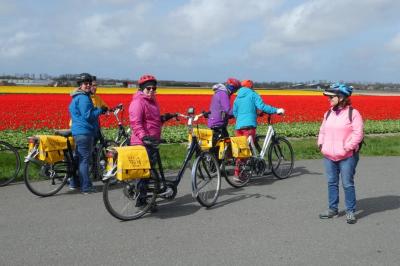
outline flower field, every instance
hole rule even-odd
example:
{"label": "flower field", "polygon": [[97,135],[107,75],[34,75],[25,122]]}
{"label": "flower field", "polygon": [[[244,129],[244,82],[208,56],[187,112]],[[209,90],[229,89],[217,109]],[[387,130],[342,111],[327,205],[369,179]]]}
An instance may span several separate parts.
{"label": "flower field", "polygon": [[[59,129],[68,127],[69,117],[68,108],[71,98],[68,94],[0,94],[1,107],[0,114],[1,119],[0,130],[21,130],[51,128]],[[327,99],[320,95],[262,95],[264,101],[271,105],[284,108],[287,111],[285,117],[277,117],[277,122],[284,122],[288,123],[299,122],[312,122],[321,121],[323,114],[327,109],[329,105]],[[357,95],[352,97],[353,106],[360,111],[365,120],[400,120],[400,96],[363,96]],[[162,113],[168,112],[172,113],[176,112],[185,113],[188,107],[193,106],[197,112],[208,109],[211,98],[210,94],[195,95],[161,94],[157,96]],[[105,94],[100,96],[112,107],[122,102],[126,108],[123,114],[124,125],[128,125],[128,112],[127,112],[132,95],[130,94]],[[116,127],[116,122],[112,114],[101,118],[103,127]],[[183,121],[168,122],[168,126],[185,123]],[[205,123],[205,120],[199,122]],[[231,98],[233,103],[234,97]]]}

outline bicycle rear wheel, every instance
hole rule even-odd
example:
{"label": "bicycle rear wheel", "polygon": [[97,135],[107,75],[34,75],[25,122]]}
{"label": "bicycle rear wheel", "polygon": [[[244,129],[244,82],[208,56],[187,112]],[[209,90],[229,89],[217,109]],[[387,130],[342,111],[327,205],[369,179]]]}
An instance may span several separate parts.
{"label": "bicycle rear wheel", "polygon": [[20,170],[20,157],[18,152],[16,148],[6,142],[2,141],[0,141],[0,186],[4,186],[12,182],[17,176]]}
{"label": "bicycle rear wheel", "polygon": [[282,179],[289,177],[293,169],[294,163],[294,156],[293,149],[289,141],[283,137],[279,137],[272,141],[272,142],[268,152],[268,157],[269,163],[271,167],[272,172],[277,178]]}
{"label": "bicycle rear wheel", "polygon": [[213,206],[217,200],[219,193],[221,185],[221,179],[220,168],[218,163],[213,154],[209,152],[202,152],[195,160],[192,171],[192,191],[193,195],[202,206],[209,207]]}
{"label": "bicycle rear wheel", "polygon": [[44,197],[53,195],[60,191],[67,182],[68,176],[68,162],[57,162],[53,164],[49,164],[39,160],[33,159],[25,163],[24,172],[24,181],[28,189],[34,194],[38,196]]}
{"label": "bicycle rear wheel", "polygon": [[155,203],[159,189],[159,179],[154,177],[153,171],[151,176],[147,181],[146,188],[147,194],[144,203],[140,206],[137,205],[140,191],[138,188],[138,183],[140,179],[129,180],[125,181],[119,181],[114,178],[110,178],[105,181],[103,191],[103,201],[108,212],[115,218],[125,221],[138,219],[148,212],[155,204]]}

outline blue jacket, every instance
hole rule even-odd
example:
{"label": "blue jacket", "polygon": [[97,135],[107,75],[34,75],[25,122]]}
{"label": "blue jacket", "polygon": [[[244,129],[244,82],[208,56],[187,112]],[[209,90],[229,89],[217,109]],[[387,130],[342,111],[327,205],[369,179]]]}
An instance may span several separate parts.
{"label": "blue jacket", "polygon": [[235,129],[237,130],[246,127],[257,127],[257,110],[260,110],[266,113],[273,114],[277,112],[277,108],[265,104],[259,94],[258,94],[253,90],[246,87],[242,87],[238,92],[233,107],[233,114],[236,119]]}
{"label": "blue jacket", "polygon": [[80,135],[86,135],[97,136],[98,126],[98,118],[102,111],[100,108],[95,108],[90,97],[90,95],[81,90],[78,89],[71,94],[72,100],[69,106],[69,110],[72,122],[71,129],[73,136]]}

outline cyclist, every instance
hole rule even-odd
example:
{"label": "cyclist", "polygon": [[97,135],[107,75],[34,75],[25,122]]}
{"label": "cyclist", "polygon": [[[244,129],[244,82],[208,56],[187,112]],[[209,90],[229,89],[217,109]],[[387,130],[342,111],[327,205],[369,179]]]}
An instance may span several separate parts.
{"label": "cyclist", "polygon": [[232,116],[232,109],[230,103],[230,96],[236,92],[241,86],[240,81],[234,78],[228,78],[225,84],[219,83],[212,86],[214,92],[209,109],[211,113],[208,116],[208,127],[213,130],[213,147],[217,140],[222,137],[229,137],[227,129],[228,119],[231,114]]}
{"label": "cyclist", "polygon": [[339,192],[339,176],[341,176],[344,191],[347,223],[352,224],[356,223],[356,218],[354,214],[356,206],[356,199],[354,179],[355,171],[359,158],[359,146],[363,139],[363,121],[359,112],[351,106],[351,102],[350,97],[353,91],[352,87],[342,83],[335,83],[325,90],[324,95],[329,97],[330,109],[324,114],[324,118],[320,129],[318,139],[318,146],[324,157],[324,163],[328,186],[328,209],[318,216],[322,219],[332,218],[338,214]]}
{"label": "cyclist", "polygon": [[[236,136],[252,136],[254,142],[255,141],[257,122],[257,110],[260,110],[266,113],[271,114],[284,114],[284,109],[280,108],[276,108],[269,105],[265,104],[259,94],[254,91],[253,86],[253,81],[249,80],[243,80],[241,83],[241,87],[238,92],[233,107],[233,114],[236,119],[235,130]],[[239,174],[239,168],[238,166],[241,160],[237,160],[235,171],[236,181],[240,181]]]}
{"label": "cyclist", "polygon": [[[93,103],[94,107],[96,107],[108,110],[110,108],[98,94],[96,94],[97,90],[97,80],[96,76],[92,76],[91,96],[91,99]],[[100,131],[101,125],[100,126],[100,121],[98,118],[97,123],[97,127],[96,132],[97,132],[95,137],[94,144],[96,144],[98,140],[103,141],[103,137]]]}
{"label": "cyclist", "polygon": [[[148,74],[141,76],[138,82],[139,89],[133,96],[133,97],[129,107],[129,118],[132,131],[130,145],[145,145],[152,165],[158,162],[158,155],[157,150],[146,144],[149,144],[154,141],[159,141],[161,137],[161,133],[162,123],[172,118],[171,114],[160,115],[160,110],[158,102],[156,101],[157,79],[152,75]],[[137,185],[140,193],[136,203],[136,207],[140,207],[146,205],[146,186],[148,181],[144,179],[139,181]]]}
{"label": "cyclist", "polygon": [[[107,111],[107,109],[94,107],[90,95],[91,87],[93,79],[91,75],[87,73],[83,73],[78,76],[77,80],[79,87],[71,94],[72,100],[69,106],[69,110],[72,122],[71,130],[76,146],[76,153],[78,160],[78,170],[82,193],[87,194],[95,191],[89,176],[89,166],[93,149],[94,140],[96,132],[97,121],[99,116]],[[71,179],[69,185],[71,190],[79,187],[79,180]]]}

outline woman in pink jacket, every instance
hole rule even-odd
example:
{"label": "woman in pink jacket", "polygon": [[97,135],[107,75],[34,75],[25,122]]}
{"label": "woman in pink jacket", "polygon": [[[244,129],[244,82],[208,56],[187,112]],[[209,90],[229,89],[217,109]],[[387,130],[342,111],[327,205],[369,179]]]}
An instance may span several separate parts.
{"label": "woman in pink jacket", "polygon": [[363,121],[359,112],[351,106],[350,97],[352,93],[352,87],[339,83],[331,85],[329,89],[325,90],[324,95],[329,97],[330,109],[326,112],[319,132],[318,141],[319,148],[324,157],[324,162],[328,185],[328,210],[318,215],[322,219],[331,218],[338,215],[339,191],[339,175],[341,178],[345,197],[346,219],[347,223],[352,224],[356,223],[356,218],[354,214],[356,206],[356,198],[354,180],[355,171],[359,158],[358,150],[359,146],[363,139]]}
{"label": "woman in pink jacket", "polygon": [[[134,95],[129,107],[129,119],[132,132],[130,145],[144,145],[145,142],[156,140],[160,140],[162,124],[160,113],[160,109],[155,97],[155,93],[157,88],[157,81],[155,77],[151,75],[143,75],[138,81],[139,90]],[[137,186],[140,192],[136,202],[136,207],[146,206],[146,186],[148,182],[145,178],[138,182]],[[152,165],[157,162],[157,158],[158,154],[156,150],[151,148],[151,146],[146,146],[147,151]]]}

